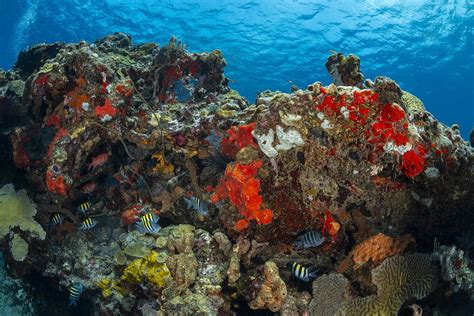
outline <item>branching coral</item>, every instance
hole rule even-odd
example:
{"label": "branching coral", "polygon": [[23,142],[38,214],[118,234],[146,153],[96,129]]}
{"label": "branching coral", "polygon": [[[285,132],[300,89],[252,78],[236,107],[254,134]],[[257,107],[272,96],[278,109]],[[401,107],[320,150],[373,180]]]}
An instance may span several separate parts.
{"label": "branching coral", "polygon": [[401,306],[406,300],[413,299],[421,299],[425,297],[434,289],[436,282],[436,268],[431,263],[428,255],[420,254],[412,254],[404,256],[396,256],[388,258],[378,267],[372,270],[372,281],[377,287],[378,291],[377,295],[373,295],[365,298],[359,298],[345,302],[343,306],[338,311],[337,315],[396,315]]}
{"label": "branching coral", "polygon": [[249,305],[251,309],[262,309],[267,308],[274,312],[279,311],[285,301],[287,294],[287,290],[286,285],[280,277],[278,268],[274,262],[267,261],[264,266],[263,276],[264,280],[260,287],[259,291],[255,299],[250,302]]}
{"label": "branching coral", "polygon": [[261,209],[263,199],[260,195],[260,181],[255,177],[259,169],[262,165],[262,161],[256,161],[250,164],[246,164],[234,163],[227,166],[224,176],[217,187],[215,192],[211,197],[212,202],[216,203],[220,200],[229,198],[231,202],[245,218],[240,220],[236,223],[236,229],[240,231],[248,227],[249,221],[255,219],[257,223],[266,225],[271,222],[274,213],[268,209]]}
{"label": "branching coral", "polygon": [[353,254],[353,261],[358,265],[371,261],[380,261],[388,257],[399,254],[403,253],[407,246],[415,241],[411,235],[407,234],[397,238],[393,238],[382,233],[373,236],[364,241],[355,247]]}

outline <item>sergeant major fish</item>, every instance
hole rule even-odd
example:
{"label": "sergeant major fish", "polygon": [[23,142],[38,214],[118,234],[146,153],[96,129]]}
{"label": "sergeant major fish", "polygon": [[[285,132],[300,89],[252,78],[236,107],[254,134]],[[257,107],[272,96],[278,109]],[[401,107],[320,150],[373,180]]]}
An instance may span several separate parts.
{"label": "sergeant major fish", "polygon": [[144,234],[147,233],[156,234],[161,228],[159,224],[158,225],[159,217],[155,215],[156,214],[149,212],[151,213],[147,213],[140,218],[141,219],[135,222],[135,226],[140,233]]}
{"label": "sergeant major fish", "polygon": [[188,210],[189,209],[191,208],[195,210],[201,214],[207,216],[209,212],[207,202],[196,197],[189,197],[191,198],[184,197],[184,199],[187,205]]}
{"label": "sergeant major fish", "polygon": [[81,203],[77,208],[78,211],[85,215],[87,214],[87,212],[91,207],[92,206],[90,202],[83,202],[85,203]]}
{"label": "sergeant major fish", "polygon": [[55,213],[52,218],[51,223],[53,226],[60,225],[64,222],[64,215],[60,213]]}
{"label": "sergeant major fish", "polygon": [[74,282],[69,288],[70,297],[69,298],[69,306],[74,305],[74,307],[79,299],[79,298],[82,293],[83,289],[83,284],[80,282]]}
{"label": "sergeant major fish", "polygon": [[97,221],[96,220],[89,217],[82,221],[82,223],[80,225],[79,229],[85,230],[89,230],[97,225]]}
{"label": "sergeant major fish", "polygon": [[308,232],[303,234],[298,237],[294,244],[296,248],[303,248],[305,249],[313,247],[317,247],[324,243],[325,239],[323,235],[316,231],[310,231]]}
{"label": "sergeant major fish", "polygon": [[64,221],[64,217],[63,214],[59,213],[55,213],[52,218],[50,223],[48,224],[48,228],[52,228],[52,227],[61,225]]}
{"label": "sergeant major fish", "polygon": [[308,282],[312,279],[316,278],[316,271],[315,271],[311,268],[307,268],[293,261],[294,262],[289,262],[287,265],[289,270],[291,271],[292,275],[299,279],[303,281]]}

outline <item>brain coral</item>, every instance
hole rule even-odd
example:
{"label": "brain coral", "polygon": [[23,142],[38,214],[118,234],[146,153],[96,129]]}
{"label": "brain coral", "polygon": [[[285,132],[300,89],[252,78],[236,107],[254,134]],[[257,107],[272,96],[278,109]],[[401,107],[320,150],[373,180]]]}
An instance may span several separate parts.
{"label": "brain coral", "polygon": [[345,302],[337,315],[396,315],[402,304],[407,300],[415,298],[421,299],[427,296],[433,289],[435,285],[437,272],[435,266],[431,263],[428,255],[422,254],[411,254],[404,256],[396,256],[388,258],[379,266],[372,271],[372,281],[377,286],[378,294]]}
{"label": "brain coral", "polygon": [[0,238],[1,238],[8,234],[10,230],[15,227],[19,227],[20,230],[31,233],[34,236],[43,240],[46,234],[40,224],[35,221],[33,217],[36,213],[36,205],[29,199],[26,190],[21,190],[16,192],[12,184],[8,184],[0,188]]}
{"label": "brain coral", "polygon": [[420,112],[425,111],[425,108],[421,100],[407,91],[402,91],[402,98],[401,96],[402,101],[406,108],[407,112],[411,113],[416,112]]}
{"label": "brain coral", "polygon": [[310,314],[316,316],[335,315],[338,310],[341,306],[346,298],[348,291],[349,282],[344,275],[337,273],[332,273],[318,277],[313,283],[313,298],[311,301],[309,306]]}

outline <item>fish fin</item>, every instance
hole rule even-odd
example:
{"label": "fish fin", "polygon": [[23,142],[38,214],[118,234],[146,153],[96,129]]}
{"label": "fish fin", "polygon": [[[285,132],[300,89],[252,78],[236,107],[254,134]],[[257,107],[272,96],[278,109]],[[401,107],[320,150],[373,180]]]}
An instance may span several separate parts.
{"label": "fish fin", "polygon": [[152,234],[156,234],[161,230],[161,226],[157,223],[152,223]]}
{"label": "fish fin", "polygon": [[135,222],[135,227],[137,231],[141,234],[145,234],[146,231],[142,223],[140,222]]}

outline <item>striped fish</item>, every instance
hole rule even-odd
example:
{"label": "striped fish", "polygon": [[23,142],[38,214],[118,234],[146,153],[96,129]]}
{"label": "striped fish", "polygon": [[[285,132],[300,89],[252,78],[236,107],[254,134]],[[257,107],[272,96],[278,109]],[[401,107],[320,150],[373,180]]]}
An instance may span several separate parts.
{"label": "striped fish", "polygon": [[156,234],[161,228],[159,224],[158,225],[159,217],[157,216],[153,213],[149,212],[144,215],[140,218],[140,220],[135,222],[135,226],[139,232],[143,234],[147,233]]}
{"label": "striped fish", "polygon": [[97,222],[96,220],[89,217],[82,221],[82,222],[79,228],[83,230],[88,230],[96,226]]}
{"label": "striped fish", "polygon": [[188,210],[189,209],[191,208],[195,210],[202,215],[203,215],[207,216],[209,212],[207,202],[196,197],[189,197],[191,198],[184,197],[184,199],[187,205]]}
{"label": "striped fish", "polygon": [[63,214],[59,213],[55,213],[52,218],[51,226],[58,226],[62,224],[64,220],[64,218]]}
{"label": "striped fish", "polygon": [[73,305],[75,306],[81,295],[83,290],[83,284],[80,282],[74,282],[69,288],[70,297],[69,298],[69,306]]}
{"label": "striped fish", "polygon": [[77,210],[86,216],[87,212],[91,207],[92,206],[90,202],[85,202],[81,204],[77,207]]}
{"label": "striped fish", "polygon": [[294,244],[297,249],[305,248],[303,249],[305,249],[313,247],[317,247],[324,243],[325,239],[325,237],[320,233],[316,231],[310,231],[308,232],[303,234],[298,237]]}
{"label": "striped fish", "polygon": [[312,270],[314,269],[308,268],[306,268],[299,264],[295,262],[289,262],[287,266],[290,271],[291,271],[292,275],[299,279],[303,281],[308,282],[316,277],[316,272]]}

